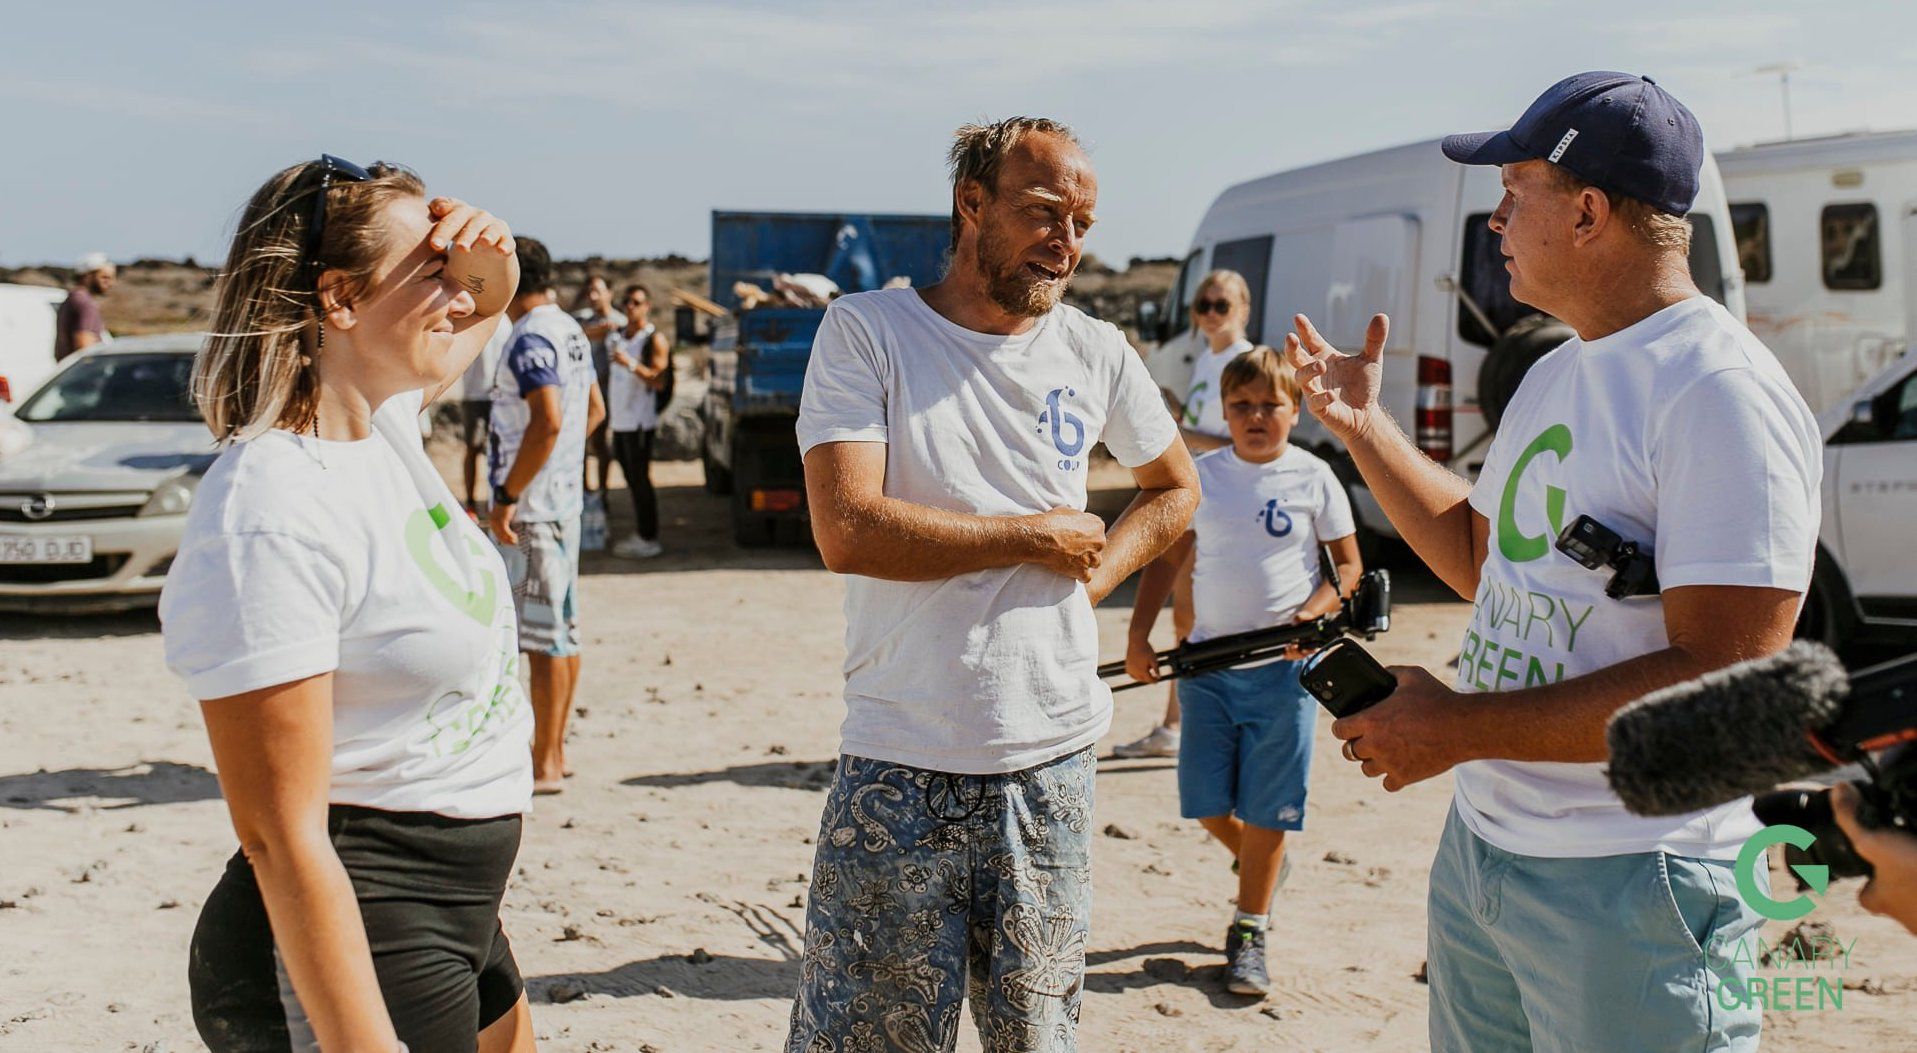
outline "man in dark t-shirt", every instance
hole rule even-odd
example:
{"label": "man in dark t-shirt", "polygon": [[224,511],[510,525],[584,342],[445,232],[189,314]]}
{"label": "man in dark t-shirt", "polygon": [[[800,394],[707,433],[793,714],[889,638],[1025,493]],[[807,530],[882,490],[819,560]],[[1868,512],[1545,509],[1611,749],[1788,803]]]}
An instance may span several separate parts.
{"label": "man in dark t-shirt", "polygon": [[102,253],[89,253],[77,264],[74,284],[58,312],[54,352],[54,358],[58,361],[105,340],[108,336],[96,298],[108,295],[116,280],[116,266]]}

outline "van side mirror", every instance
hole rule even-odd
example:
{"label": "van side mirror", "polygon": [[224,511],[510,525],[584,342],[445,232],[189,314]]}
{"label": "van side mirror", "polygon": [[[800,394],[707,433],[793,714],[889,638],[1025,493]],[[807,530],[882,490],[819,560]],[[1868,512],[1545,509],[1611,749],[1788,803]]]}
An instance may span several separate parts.
{"label": "van side mirror", "polygon": [[1876,407],[1870,399],[1852,402],[1846,423],[1829,439],[1830,444],[1868,443],[1880,440],[1879,429],[1876,420]]}
{"label": "van side mirror", "polygon": [[1137,304],[1134,321],[1141,340],[1147,340],[1155,342],[1162,342],[1164,338],[1161,312],[1158,304],[1154,300],[1142,299]]}

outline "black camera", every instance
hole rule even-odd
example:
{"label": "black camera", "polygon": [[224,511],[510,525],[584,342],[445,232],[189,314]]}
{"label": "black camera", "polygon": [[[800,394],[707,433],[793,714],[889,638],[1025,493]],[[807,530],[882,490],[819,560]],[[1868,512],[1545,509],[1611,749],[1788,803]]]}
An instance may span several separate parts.
{"label": "black camera", "polygon": [[1616,571],[1604,590],[1609,597],[1620,600],[1636,596],[1655,595],[1660,592],[1652,554],[1586,515],[1581,515],[1560,533],[1556,542],[1556,549],[1590,570],[1610,569]]}
{"label": "black camera", "polygon": [[[1751,809],[1766,826],[1787,824],[1804,828],[1817,838],[1807,850],[1788,843],[1784,845],[1787,865],[1814,864],[1827,866],[1831,878],[1871,877],[1873,866],[1856,852],[1854,845],[1835,823],[1830,789],[1781,789],[1755,796]],[[1886,751],[1876,760],[1866,754],[1859,760],[1867,778],[1851,782],[1859,794],[1858,820],[1867,828],[1895,828],[1917,837],[1917,745],[1905,744]],[[1807,887],[1799,875],[1799,888]]]}

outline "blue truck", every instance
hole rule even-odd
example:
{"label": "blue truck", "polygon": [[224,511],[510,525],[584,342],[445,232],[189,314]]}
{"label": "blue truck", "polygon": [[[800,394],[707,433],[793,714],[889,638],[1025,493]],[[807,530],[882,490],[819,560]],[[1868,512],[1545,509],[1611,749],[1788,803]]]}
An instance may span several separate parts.
{"label": "blue truck", "polygon": [[808,539],[803,471],[795,431],[805,369],[824,308],[742,304],[734,286],[742,282],[770,290],[779,274],[826,275],[844,294],[875,289],[900,277],[919,288],[939,280],[949,244],[950,216],[716,211],[712,216],[710,297],[731,313],[714,327],[708,391],[703,404],[702,458],[708,492],[730,495],[734,539],[745,547]]}

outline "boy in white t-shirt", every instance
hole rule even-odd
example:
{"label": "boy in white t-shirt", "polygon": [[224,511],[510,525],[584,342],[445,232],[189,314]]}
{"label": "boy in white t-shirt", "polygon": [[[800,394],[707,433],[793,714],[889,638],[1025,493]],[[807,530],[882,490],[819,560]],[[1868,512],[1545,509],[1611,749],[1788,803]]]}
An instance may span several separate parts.
{"label": "boy in white t-shirt", "polygon": [[[1138,590],[1128,641],[1127,670],[1139,681],[1157,679],[1150,634],[1182,562],[1192,558],[1195,610],[1191,642],[1321,617],[1337,609],[1342,596],[1320,571],[1319,548],[1329,545],[1342,582],[1354,584],[1362,571],[1352,513],[1342,486],[1324,461],[1287,441],[1300,415],[1301,394],[1290,369],[1273,349],[1261,347],[1240,355],[1222,369],[1218,390],[1233,443],[1197,459],[1202,498],[1190,530],[1144,571]],[[1298,684],[1302,654],[1295,649],[1286,658],[1194,676],[1182,683],[1183,734],[1177,761],[1181,815],[1197,820],[1238,858],[1238,908],[1227,933],[1228,987],[1235,993],[1260,996],[1269,992],[1264,939],[1270,902],[1280,878],[1286,831],[1302,830],[1317,706]]]}

